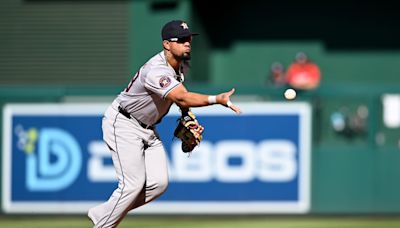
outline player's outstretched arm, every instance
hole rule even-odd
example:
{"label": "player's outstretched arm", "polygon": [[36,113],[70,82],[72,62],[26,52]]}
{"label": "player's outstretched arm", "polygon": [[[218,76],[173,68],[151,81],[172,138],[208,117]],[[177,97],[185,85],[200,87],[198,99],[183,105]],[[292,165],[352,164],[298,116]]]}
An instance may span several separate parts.
{"label": "player's outstretched arm", "polygon": [[166,98],[172,101],[181,107],[199,107],[206,106],[214,104],[220,104],[228,107],[238,114],[240,115],[241,111],[237,106],[233,104],[230,100],[231,95],[236,91],[233,89],[227,92],[216,95],[207,95],[198,93],[190,92],[181,84],[168,93]]}

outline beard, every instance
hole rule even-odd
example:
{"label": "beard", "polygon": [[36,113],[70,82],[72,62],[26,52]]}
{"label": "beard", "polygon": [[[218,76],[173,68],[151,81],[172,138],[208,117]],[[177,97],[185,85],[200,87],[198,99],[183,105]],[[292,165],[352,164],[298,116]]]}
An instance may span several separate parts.
{"label": "beard", "polygon": [[178,57],[176,58],[182,61],[192,60],[191,59],[191,57],[190,52],[186,52],[181,55],[179,56],[175,56]]}

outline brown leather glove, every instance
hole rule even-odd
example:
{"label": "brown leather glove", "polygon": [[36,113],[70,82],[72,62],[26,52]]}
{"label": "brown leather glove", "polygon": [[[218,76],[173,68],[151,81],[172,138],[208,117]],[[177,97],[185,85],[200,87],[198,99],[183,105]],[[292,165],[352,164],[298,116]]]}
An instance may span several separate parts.
{"label": "brown leather glove", "polygon": [[202,135],[204,128],[204,127],[199,124],[197,120],[195,115],[190,111],[183,113],[182,112],[182,116],[178,119],[178,125],[175,130],[174,132],[174,136],[178,138],[182,141],[182,151],[186,153],[190,152],[198,145],[199,145],[202,139]]}

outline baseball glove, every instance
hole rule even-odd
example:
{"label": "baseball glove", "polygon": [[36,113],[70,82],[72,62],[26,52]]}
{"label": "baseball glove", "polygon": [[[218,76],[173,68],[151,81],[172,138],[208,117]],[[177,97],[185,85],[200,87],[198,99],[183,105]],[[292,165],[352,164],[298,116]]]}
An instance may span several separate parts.
{"label": "baseball glove", "polygon": [[190,152],[198,145],[199,145],[202,139],[202,135],[204,128],[204,127],[199,124],[197,120],[195,115],[190,111],[186,112],[181,114],[183,115],[178,119],[178,124],[174,132],[174,136],[178,138],[182,141],[182,151],[186,153]]}

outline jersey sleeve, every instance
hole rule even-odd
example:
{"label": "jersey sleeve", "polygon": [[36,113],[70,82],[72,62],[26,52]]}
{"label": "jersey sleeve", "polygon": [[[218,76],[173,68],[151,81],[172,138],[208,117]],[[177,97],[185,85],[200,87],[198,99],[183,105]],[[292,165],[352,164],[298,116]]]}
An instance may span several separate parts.
{"label": "jersey sleeve", "polygon": [[181,83],[175,79],[174,75],[175,74],[168,69],[160,68],[155,68],[148,72],[147,76],[144,83],[146,88],[147,89],[155,93],[161,97],[165,99],[166,95]]}

